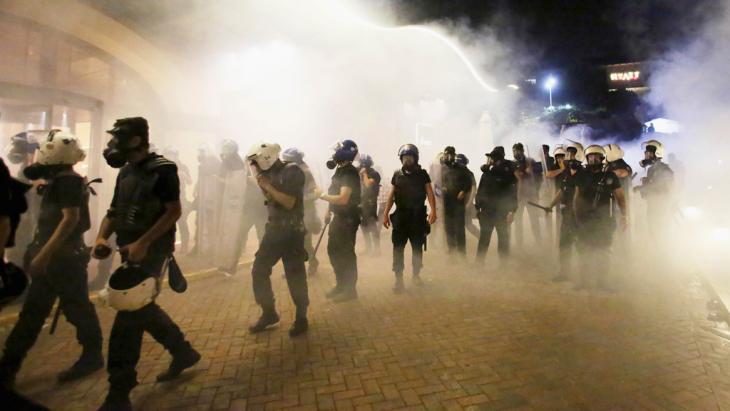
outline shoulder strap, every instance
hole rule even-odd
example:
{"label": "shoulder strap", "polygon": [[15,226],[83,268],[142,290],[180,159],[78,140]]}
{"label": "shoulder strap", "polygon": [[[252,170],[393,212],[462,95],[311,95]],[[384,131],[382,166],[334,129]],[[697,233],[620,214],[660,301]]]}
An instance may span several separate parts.
{"label": "shoulder strap", "polygon": [[147,162],[144,167],[145,171],[150,172],[162,167],[177,167],[176,163],[163,157],[164,156],[159,156]]}

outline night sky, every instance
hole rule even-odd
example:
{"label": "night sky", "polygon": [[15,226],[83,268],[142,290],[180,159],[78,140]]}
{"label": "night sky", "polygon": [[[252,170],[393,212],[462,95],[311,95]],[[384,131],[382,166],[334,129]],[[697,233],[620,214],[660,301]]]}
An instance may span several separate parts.
{"label": "night sky", "polygon": [[650,60],[675,47],[680,46],[693,38],[706,22],[720,10],[721,4],[719,0],[581,0],[451,0],[395,0],[398,18],[404,23],[418,23],[432,21],[455,20],[476,29],[486,26],[501,40],[520,52],[528,52],[532,57],[528,66],[522,68],[527,76],[539,77],[556,72],[561,78],[561,92],[564,99],[590,104],[589,88],[597,90],[605,86],[601,82],[603,74],[599,67],[605,64]]}

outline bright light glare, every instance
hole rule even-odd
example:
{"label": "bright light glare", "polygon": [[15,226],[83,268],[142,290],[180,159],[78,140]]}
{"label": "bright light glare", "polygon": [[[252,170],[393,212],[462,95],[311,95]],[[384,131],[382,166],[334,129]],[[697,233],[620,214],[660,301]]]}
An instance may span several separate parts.
{"label": "bright light glare", "polygon": [[508,87],[514,90],[518,90],[521,88],[515,84],[510,84],[506,87]]}
{"label": "bright light glare", "polygon": [[359,24],[374,30],[387,31],[409,31],[420,32],[434,37],[450,48],[459,58],[479,85],[487,91],[495,93],[499,91],[485,82],[471,62],[458,45],[444,35],[434,30],[424,26],[416,25],[409,25],[397,27],[383,27],[365,19],[343,5],[341,1],[331,1],[327,4],[333,9],[335,9],[340,16],[346,17]]}
{"label": "bright light glare", "polygon": [[696,220],[700,218],[702,214],[702,212],[700,208],[692,206],[688,206],[683,209],[682,212],[685,217],[690,220]]}
{"label": "bright light glare", "polygon": [[730,229],[720,227],[722,228],[717,228],[713,229],[712,234],[712,239],[716,241],[726,241],[730,240]]}
{"label": "bright light glare", "polygon": [[551,76],[547,78],[545,82],[545,88],[549,90],[552,90],[557,84],[557,80],[553,77]]}

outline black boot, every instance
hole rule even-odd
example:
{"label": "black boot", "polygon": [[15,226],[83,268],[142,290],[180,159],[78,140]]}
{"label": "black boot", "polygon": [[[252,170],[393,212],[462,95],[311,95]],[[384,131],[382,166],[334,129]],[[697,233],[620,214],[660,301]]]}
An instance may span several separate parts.
{"label": "black boot", "polygon": [[297,318],[290,328],[289,333],[290,337],[295,337],[302,334],[307,332],[308,328],[308,321],[306,317],[302,318]]}
{"label": "black boot", "polygon": [[401,275],[396,275],[396,280],[395,285],[392,291],[396,294],[401,294],[405,291],[405,287],[403,278],[401,273]]}
{"label": "black boot", "polygon": [[0,387],[2,387],[11,390],[14,388],[16,376],[20,368],[22,361],[20,360],[11,360],[7,358],[3,357],[0,361]]}
{"label": "black boot", "polygon": [[332,301],[337,303],[350,301],[358,298],[358,294],[355,288],[353,287],[344,290],[338,293],[332,297]]}
{"label": "black boot", "polygon": [[99,411],[132,411],[132,406],[131,402],[129,398],[129,392],[122,392],[110,390],[104,402],[98,410]]}
{"label": "black boot", "polygon": [[266,329],[279,323],[280,318],[279,317],[275,310],[264,310],[261,316],[256,323],[249,327],[249,331],[253,334],[262,332],[266,330]]}
{"label": "black boot", "polygon": [[332,299],[333,298],[344,291],[344,288],[338,285],[335,286],[335,287],[328,292],[326,294],[326,298]]}
{"label": "black boot", "polygon": [[158,375],[156,380],[159,382],[163,382],[172,380],[178,377],[185,369],[189,368],[198,363],[201,358],[200,352],[198,352],[188,344],[188,348],[182,353],[173,356],[173,358],[168,370]]}
{"label": "black boot", "polygon": [[100,351],[93,354],[87,354],[84,352],[78,360],[68,369],[60,373],[57,378],[59,383],[68,382],[85,377],[103,368],[104,366],[104,358]]}

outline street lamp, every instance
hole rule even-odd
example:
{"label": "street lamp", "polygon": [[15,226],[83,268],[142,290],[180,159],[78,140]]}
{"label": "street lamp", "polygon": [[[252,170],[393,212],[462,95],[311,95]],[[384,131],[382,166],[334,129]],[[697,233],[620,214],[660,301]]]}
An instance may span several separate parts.
{"label": "street lamp", "polygon": [[551,109],[553,107],[552,96],[552,90],[557,84],[557,80],[552,76],[551,76],[546,79],[544,86],[549,92],[549,105]]}

